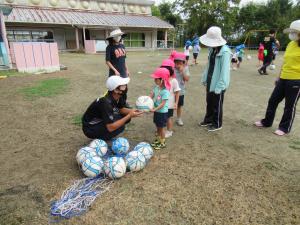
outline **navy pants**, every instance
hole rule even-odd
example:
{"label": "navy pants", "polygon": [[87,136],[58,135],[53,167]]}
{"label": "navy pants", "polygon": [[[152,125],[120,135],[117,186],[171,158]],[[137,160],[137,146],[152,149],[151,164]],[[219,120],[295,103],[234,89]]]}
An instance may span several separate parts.
{"label": "navy pants", "polygon": [[273,55],[268,55],[264,57],[264,60],[263,65],[260,69],[263,73],[267,73],[266,72],[267,67],[271,64],[273,57]]}
{"label": "navy pants", "polygon": [[277,107],[280,102],[285,98],[285,103],[284,112],[279,125],[279,129],[284,132],[289,133],[291,129],[295,115],[296,111],[296,106],[299,99],[300,93],[300,80],[290,80],[280,79],[274,89],[270,98],[268,102],[268,106],[266,111],[265,118],[261,121],[264,126],[268,127],[272,126],[274,120]]}
{"label": "navy pants", "polygon": [[225,91],[223,91],[219,94],[215,94],[214,92],[209,92],[207,89],[206,98],[207,105],[206,110],[206,114],[204,120],[205,123],[212,123],[213,126],[217,128],[223,127],[222,126],[223,111],[223,107],[224,95]]}

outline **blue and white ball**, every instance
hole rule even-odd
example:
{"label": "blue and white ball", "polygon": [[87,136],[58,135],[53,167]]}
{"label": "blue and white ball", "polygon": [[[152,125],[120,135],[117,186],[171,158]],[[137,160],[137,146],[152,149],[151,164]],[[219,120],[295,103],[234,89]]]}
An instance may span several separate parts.
{"label": "blue and white ball", "polygon": [[147,163],[152,157],[154,153],[153,149],[150,144],[145,142],[140,142],[142,143],[137,144],[134,149],[134,151],[138,151],[142,153],[144,156],[146,160]]}
{"label": "blue and white ball", "polygon": [[83,165],[82,164],[86,159],[87,158],[97,156],[97,154],[94,148],[88,147],[84,147],[82,148],[78,151],[76,156],[76,160],[79,166]]}
{"label": "blue and white ball", "polygon": [[103,160],[98,156],[93,156],[95,157],[90,157],[85,160],[82,164],[82,170],[85,175],[89,177],[95,177],[99,175],[99,174],[103,172],[103,168],[104,164]]}
{"label": "blue and white ball", "polygon": [[122,137],[120,137],[118,138],[114,140],[113,139],[112,146],[112,151],[118,156],[122,156],[126,155],[129,150],[129,143],[127,139]]}
{"label": "blue and white ball", "polygon": [[107,159],[104,164],[104,171],[107,176],[113,179],[116,179],[121,177],[125,175],[126,171],[126,165],[124,159],[120,157],[111,157]]}
{"label": "blue and white ball", "polygon": [[143,111],[147,112],[154,108],[154,103],[151,97],[147,96],[140,96],[136,101],[136,108]]}
{"label": "blue and white ball", "polygon": [[99,156],[102,157],[106,154],[108,150],[108,146],[106,142],[104,140],[98,139],[93,140],[90,144],[89,147],[94,148]]}
{"label": "blue and white ball", "polygon": [[125,159],[127,167],[130,171],[134,172],[142,170],[146,165],[146,159],[143,154],[139,151],[131,151],[126,155]]}

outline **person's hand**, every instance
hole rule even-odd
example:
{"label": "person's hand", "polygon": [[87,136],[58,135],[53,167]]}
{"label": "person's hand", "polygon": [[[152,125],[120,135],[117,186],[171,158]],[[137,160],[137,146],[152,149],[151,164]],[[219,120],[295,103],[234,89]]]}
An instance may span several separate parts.
{"label": "person's hand", "polygon": [[150,109],[150,112],[153,112],[151,113],[155,112],[155,109]]}
{"label": "person's hand", "polygon": [[177,106],[178,108],[177,104],[174,104],[174,108],[172,109],[177,110]]}
{"label": "person's hand", "polygon": [[130,73],[128,69],[126,72],[128,77],[130,77]]}
{"label": "person's hand", "polygon": [[115,71],[115,75],[121,76],[120,75],[120,74],[116,69]]}
{"label": "person's hand", "polygon": [[134,110],[134,109],[130,111],[129,114],[131,118],[138,117],[142,115],[143,113],[143,111],[138,110]]}
{"label": "person's hand", "polygon": [[274,85],[276,86],[278,83],[280,78],[278,76],[275,80]]}

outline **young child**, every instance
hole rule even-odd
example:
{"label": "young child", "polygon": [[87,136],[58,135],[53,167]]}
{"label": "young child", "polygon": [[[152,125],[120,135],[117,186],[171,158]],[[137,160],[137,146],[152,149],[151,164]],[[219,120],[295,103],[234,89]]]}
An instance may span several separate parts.
{"label": "young child", "polygon": [[231,66],[233,70],[237,70],[238,62],[238,53],[236,52],[232,54],[231,62]]}
{"label": "young child", "polygon": [[244,55],[244,49],[240,49],[237,55],[238,57],[237,69],[238,68],[240,68],[240,63],[241,65]]}
{"label": "young child", "polygon": [[185,59],[185,55],[182,53],[177,53],[177,54],[174,59],[175,67],[175,71],[176,79],[178,82],[179,86],[181,90],[180,91],[178,104],[177,111],[177,119],[176,121],[177,125],[181,126],[185,125],[184,124],[181,117],[182,115],[182,110],[184,103],[185,87],[185,83],[189,80],[190,74],[189,69],[186,63]]}
{"label": "young child", "polygon": [[263,65],[264,57],[264,46],[261,42],[259,45],[258,54],[258,67],[261,67]]}
{"label": "young child", "polygon": [[188,64],[188,63],[190,55],[190,47],[192,43],[190,43],[192,42],[188,40],[185,44],[184,51],[184,53],[187,66]]}
{"label": "young child", "polygon": [[194,45],[193,47],[193,51],[194,65],[198,64],[197,61],[198,54],[199,54],[201,49],[199,45]]}
{"label": "young child", "polygon": [[174,70],[175,66],[174,61],[173,61],[169,59],[165,59],[162,63],[161,68],[165,68],[169,70],[170,74],[169,83],[170,81],[170,97],[168,101],[168,112],[167,129],[165,135],[166,138],[168,138],[172,136],[173,134],[173,119],[174,110],[178,109],[177,108],[178,103],[179,99],[179,91],[181,90],[179,86],[178,82],[175,77]]}
{"label": "young child", "polygon": [[170,73],[168,69],[164,68],[159,68],[155,70],[155,72],[150,76],[153,78],[156,85],[153,90],[150,96],[153,99],[154,103],[154,107],[155,108],[150,111],[155,113],[154,114],[153,121],[156,126],[157,130],[157,137],[155,141],[151,144],[152,146],[155,150],[159,150],[166,147],[165,138],[165,128],[167,124],[168,114],[168,101],[170,93],[169,91],[170,89],[170,84],[169,79]]}

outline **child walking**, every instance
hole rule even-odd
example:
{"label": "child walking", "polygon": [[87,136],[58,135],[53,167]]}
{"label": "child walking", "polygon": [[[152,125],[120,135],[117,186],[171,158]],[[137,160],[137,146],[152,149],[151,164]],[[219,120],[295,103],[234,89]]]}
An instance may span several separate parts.
{"label": "child walking", "polygon": [[170,81],[170,97],[168,101],[168,112],[167,129],[165,135],[166,138],[168,138],[172,136],[173,134],[173,120],[174,110],[177,110],[177,107],[179,99],[179,91],[181,90],[175,76],[174,71],[175,65],[173,61],[169,59],[165,59],[167,60],[163,60],[161,67],[161,68],[165,68],[169,70],[170,74],[169,83]]}
{"label": "child walking", "polygon": [[168,114],[168,101],[170,93],[169,91],[170,89],[170,84],[169,79],[170,73],[168,69],[164,68],[159,68],[155,70],[155,72],[150,76],[153,78],[156,85],[153,90],[150,96],[153,99],[154,103],[154,107],[155,108],[150,111],[155,113],[154,114],[153,121],[156,126],[157,130],[157,137],[153,143],[151,144],[152,146],[155,150],[159,150],[166,147],[165,138],[165,129],[167,124]]}
{"label": "child walking", "polygon": [[175,67],[175,72],[176,78],[178,82],[179,86],[181,90],[180,91],[178,103],[177,112],[177,119],[176,121],[177,125],[181,126],[185,125],[184,124],[181,117],[182,115],[182,110],[184,103],[185,88],[185,84],[188,80],[189,81],[190,74],[189,69],[186,63],[185,56],[183,53],[177,53],[177,54],[174,59]]}
{"label": "child walking", "polygon": [[261,67],[263,65],[264,57],[264,46],[261,42],[259,45],[258,54],[258,67]]}

